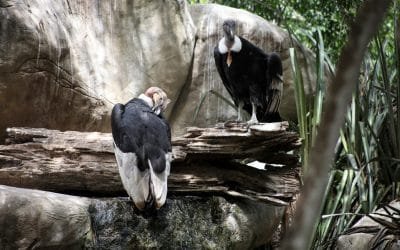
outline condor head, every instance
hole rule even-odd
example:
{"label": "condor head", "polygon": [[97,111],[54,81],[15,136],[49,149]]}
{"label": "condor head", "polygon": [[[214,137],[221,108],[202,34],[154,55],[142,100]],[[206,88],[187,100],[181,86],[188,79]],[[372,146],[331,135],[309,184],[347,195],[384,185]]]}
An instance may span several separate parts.
{"label": "condor head", "polygon": [[235,38],[236,30],[236,24],[235,20],[229,19],[227,20],[225,20],[223,24],[223,30],[225,39],[233,43]]}
{"label": "condor head", "polygon": [[171,100],[167,98],[167,96],[165,92],[161,89],[157,87],[151,87],[147,89],[145,93],[146,96],[152,99],[153,104],[152,106],[152,110],[158,115],[166,109],[168,104],[172,101]]}

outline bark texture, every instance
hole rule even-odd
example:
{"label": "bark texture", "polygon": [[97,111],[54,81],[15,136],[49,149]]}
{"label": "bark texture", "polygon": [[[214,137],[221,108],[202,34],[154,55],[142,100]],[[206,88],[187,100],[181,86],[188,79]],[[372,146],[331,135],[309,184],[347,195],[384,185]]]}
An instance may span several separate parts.
{"label": "bark texture", "polygon": [[[214,128],[190,128],[185,136],[173,139],[173,162],[168,184],[170,193],[189,194],[217,194],[241,197],[268,202],[278,205],[285,205],[299,189],[299,182],[296,156],[285,153],[299,147],[300,141],[295,133],[286,131],[287,123],[277,123],[254,127],[233,126],[225,128],[222,124]],[[106,133],[69,131],[63,132],[38,128],[9,128],[8,133],[7,145],[0,145],[0,184],[21,187],[68,193],[88,194],[99,196],[111,196],[125,193],[121,183],[113,152],[111,134]],[[260,159],[268,158],[267,163],[281,163],[280,167],[269,167],[265,170],[252,168],[239,162],[231,162],[232,158],[243,159],[247,158]]]}

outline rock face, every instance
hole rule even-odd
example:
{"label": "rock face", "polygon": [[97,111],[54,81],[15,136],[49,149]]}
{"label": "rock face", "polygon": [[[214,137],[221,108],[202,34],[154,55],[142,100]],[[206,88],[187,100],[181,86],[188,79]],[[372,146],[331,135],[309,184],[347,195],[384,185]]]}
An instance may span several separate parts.
{"label": "rock face", "polygon": [[90,205],[89,199],[81,198],[41,191],[15,188],[0,185],[0,247],[3,249],[34,249],[48,247],[57,247],[62,246],[62,249],[82,249],[82,247],[93,241],[93,234],[91,230],[91,222],[88,209],[86,208]]}
{"label": "rock face", "polygon": [[[234,18],[238,21],[240,34],[265,50],[279,52],[283,60],[285,84],[281,112],[285,119],[296,120],[288,48],[292,46],[287,32],[257,16],[245,11],[213,4],[205,5],[190,5],[190,14],[185,0],[166,0],[161,3],[156,0],[121,1],[99,0],[88,2],[75,0],[71,1],[32,0],[28,2],[20,0],[3,0],[0,4],[0,97],[0,143],[5,135],[5,127],[18,126],[43,127],[65,130],[110,131],[109,116],[114,103],[127,101],[153,84],[165,89],[172,101],[167,112],[174,135],[182,134],[185,126],[207,126],[236,117],[234,109],[208,91],[213,90],[230,99],[217,73],[213,57],[213,48],[222,36],[221,25],[225,18]],[[313,91],[311,84],[315,78],[311,71],[313,63],[305,49],[306,55],[298,52],[308,93]],[[204,98],[203,106],[199,105]]]}
{"label": "rock face", "polygon": [[[299,62],[303,71],[304,83],[306,87],[306,94],[312,93],[314,88],[315,75],[311,70],[314,64],[311,53],[306,49],[301,50],[297,43],[293,44],[289,36],[288,32],[258,16],[246,11],[229,7],[213,4],[199,4],[195,5],[190,5],[190,13],[197,28],[196,41],[193,63],[190,80],[182,91],[178,103],[181,107],[179,113],[174,113],[170,120],[175,130],[179,133],[186,126],[190,126],[194,123],[197,126],[206,126],[230,119],[236,119],[237,115],[235,110],[224,101],[209,92],[211,90],[221,94],[231,100],[230,96],[225,89],[219,76],[214,62],[213,51],[219,40],[223,37],[222,28],[222,24],[225,19],[234,19],[238,22],[237,33],[255,44],[267,52],[275,51],[279,53],[283,62],[283,77],[284,81],[283,98],[281,104],[280,111],[284,119],[296,120],[296,108],[294,96],[294,87],[289,52],[289,47],[294,47],[297,51]],[[196,118],[194,117],[199,106],[204,97],[205,99]]]}
{"label": "rock face", "polygon": [[272,235],[279,223],[279,219],[282,215],[284,208],[247,200],[239,201],[234,204],[221,197],[173,197],[167,200],[167,204],[155,214],[141,214],[134,210],[130,201],[124,198],[90,199],[35,190],[9,187],[0,185],[0,245],[2,249],[142,249],[146,248],[181,249],[225,248],[232,249],[248,249],[265,244]]}
{"label": "rock face", "polygon": [[233,204],[221,197],[175,197],[167,200],[167,205],[152,217],[143,217],[134,213],[131,204],[117,199],[101,201],[95,201],[91,207],[92,219],[95,225],[93,229],[96,233],[97,239],[97,246],[103,249],[112,249],[121,247],[122,249],[143,248],[180,249],[248,249],[265,244],[269,240],[279,223],[277,219],[281,217],[284,209],[254,202],[244,201]]}
{"label": "rock face", "polygon": [[109,131],[109,116],[113,103],[126,101],[142,92],[149,86],[156,85],[164,89],[173,101],[178,97],[179,91],[186,81],[192,57],[195,30],[186,6],[186,1],[168,0],[161,3],[156,0],[123,1],[99,0],[89,2],[81,1],[39,1],[5,0],[0,2],[0,73],[0,133],[4,133],[6,127],[12,125],[81,130]]}
{"label": "rock face", "polygon": [[[359,220],[356,224],[341,236],[337,239],[337,249],[340,250],[352,249],[356,250],[373,249],[400,249],[399,235],[398,235],[400,211],[400,201],[393,201],[386,207],[380,209],[369,215],[375,219],[365,216]],[[382,223],[378,223],[379,220]]]}

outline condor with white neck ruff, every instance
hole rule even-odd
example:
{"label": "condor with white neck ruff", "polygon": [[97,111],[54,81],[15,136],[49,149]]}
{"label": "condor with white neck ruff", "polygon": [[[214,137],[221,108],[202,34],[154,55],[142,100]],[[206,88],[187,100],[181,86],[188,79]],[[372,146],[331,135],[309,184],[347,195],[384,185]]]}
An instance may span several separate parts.
{"label": "condor with white neck ruff", "polygon": [[123,105],[118,103],[113,108],[111,116],[111,124],[114,143],[114,150],[123,186],[139,210],[149,210],[158,209],[165,203],[167,194],[167,179],[170,172],[171,152],[171,138],[169,125],[162,115],[167,106],[170,101],[164,91],[157,87],[150,87],[145,93]]}
{"label": "condor with white neck ruff", "polygon": [[279,108],[283,85],[282,78],[282,63],[278,53],[266,53],[261,49],[242,37],[236,35],[236,22],[233,20],[226,20],[223,24],[223,30],[224,36],[219,42],[214,51],[214,57],[217,69],[224,85],[238,108],[238,121],[242,120],[241,110],[244,109],[251,115],[251,119],[246,123],[251,124],[255,124],[259,122],[273,122],[282,121],[279,112]]}

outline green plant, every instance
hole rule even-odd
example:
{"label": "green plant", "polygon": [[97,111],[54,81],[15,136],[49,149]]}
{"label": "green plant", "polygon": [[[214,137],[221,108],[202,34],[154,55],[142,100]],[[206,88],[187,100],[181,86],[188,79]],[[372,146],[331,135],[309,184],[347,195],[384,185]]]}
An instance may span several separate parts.
{"label": "green plant", "polygon": [[[371,213],[378,207],[400,196],[400,37],[399,4],[395,0],[395,7],[390,10],[387,18],[374,42],[370,46],[361,69],[358,87],[354,93],[337,143],[336,154],[333,160],[328,186],[326,187],[321,218],[315,230],[312,249],[320,249],[333,248],[338,237],[349,229],[360,217]],[[307,99],[304,92],[304,84],[295,49],[290,49],[290,57],[293,74],[298,121],[298,130],[303,140],[303,146],[301,150],[302,168],[306,173],[309,153],[315,142],[322,111],[322,101],[325,96],[325,88],[329,81],[325,78],[326,72],[334,72],[334,67],[329,57],[336,58],[345,40],[348,25],[352,20],[354,12],[362,1],[345,1],[340,3],[323,1],[281,1],[217,0],[211,1],[245,9],[286,27],[303,44],[311,46],[316,55],[315,72],[317,76],[315,95],[312,99]]]}
{"label": "green plant", "polygon": [[378,54],[378,58],[374,58],[369,55],[365,59],[358,87],[354,94],[346,116],[345,123],[341,131],[335,159],[326,193],[323,211],[320,222],[316,230],[313,244],[314,248],[332,248],[338,236],[351,227],[360,216],[373,212],[381,204],[399,196],[398,181],[398,174],[400,170],[398,150],[397,146],[399,133],[396,129],[399,121],[395,111],[398,100],[397,92],[399,87],[395,80],[398,76],[397,67],[390,67],[387,63],[388,57],[381,42],[381,38],[377,36],[375,44]]}
{"label": "green plant", "polygon": [[[303,141],[302,144],[301,154],[303,173],[307,172],[307,167],[308,157],[312,146],[314,145],[317,132],[321,119],[322,109],[322,105],[325,94],[325,90],[326,86],[325,81],[326,67],[332,67],[330,63],[326,63],[327,57],[324,48],[324,44],[320,30],[317,29],[315,36],[316,38],[312,40],[317,48],[317,50],[315,69],[316,74],[315,93],[314,98],[308,99],[305,94],[302,73],[297,61],[297,56],[294,47],[289,49],[294,82],[296,106],[297,110],[299,134]],[[329,68],[330,73],[334,71],[334,68]]]}
{"label": "green plant", "polygon": [[[366,215],[374,211],[381,205],[400,196],[400,155],[399,151],[400,143],[399,99],[400,95],[400,81],[399,72],[400,60],[399,31],[397,31],[398,36],[395,40],[394,45],[396,53],[390,53],[394,38],[390,37],[377,36],[363,62],[358,87],[354,93],[346,117],[336,148],[336,153],[325,194],[323,209],[320,220],[315,229],[312,249],[333,248],[337,238],[352,226],[360,216]],[[322,110],[321,106],[325,93],[324,65],[328,65],[330,71],[334,71],[324,52],[324,45],[321,33],[317,31],[314,36],[309,36],[316,47],[317,54],[315,71],[317,76],[315,96],[310,101],[305,98],[302,76],[297,61],[297,57],[294,49],[290,49],[290,53],[295,89],[295,94],[298,116],[298,128],[300,135],[303,139],[303,145],[301,153],[303,172],[307,171],[308,156],[316,136]],[[399,30],[399,25],[394,27]],[[399,22],[396,18],[395,23]]]}

